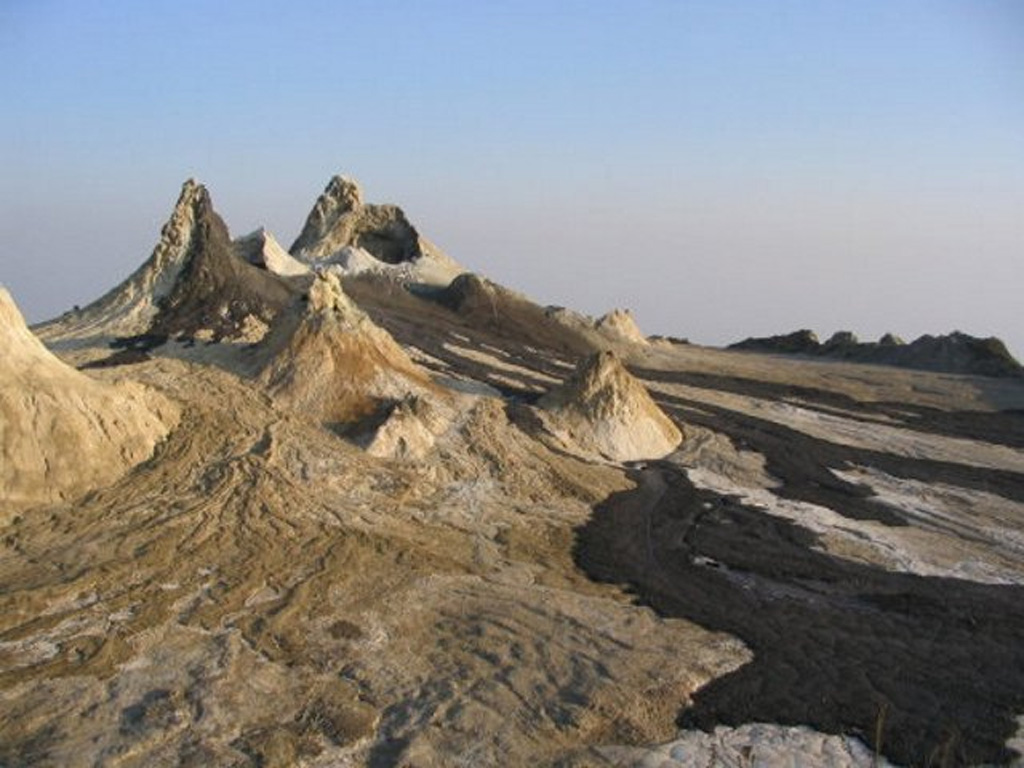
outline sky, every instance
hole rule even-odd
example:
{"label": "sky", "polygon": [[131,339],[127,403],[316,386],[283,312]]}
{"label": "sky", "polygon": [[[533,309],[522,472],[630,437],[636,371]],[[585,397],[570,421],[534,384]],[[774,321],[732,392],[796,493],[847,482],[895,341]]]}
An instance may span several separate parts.
{"label": "sky", "polygon": [[1024,351],[1024,4],[1015,0],[712,1],[312,2],[0,0],[0,278],[32,322],[95,299],[147,259],[186,177],[199,178],[236,236],[266,225],[287,248],[332,174],[359,178],[369,201],[399,203],[419,230],[461,264],[540,301],[600,314],[615,306],[632,308],[642,329],[714,345],[809,327],[823,337],[843,328],[871,340],[890,330],[906,338],[955,330],[1002,337],[1019,359]]}

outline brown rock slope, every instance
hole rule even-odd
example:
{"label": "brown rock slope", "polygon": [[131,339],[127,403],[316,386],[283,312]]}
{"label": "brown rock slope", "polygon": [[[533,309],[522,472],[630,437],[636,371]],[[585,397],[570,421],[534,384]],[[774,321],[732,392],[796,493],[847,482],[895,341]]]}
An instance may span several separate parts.
{"label": "brown rock slope", "polygon": [[134,383],[110,384],[94,379],[66,365],[48,351],[29,330],[9,294],[0,287],[0,411],[0,522],[6,521],[6,513],[25,506],[69,499],[114,481],[134,465],[150,457],[156,444],[162,440],[177,421],[177,409],[171,402]]}
{"label": "brown rock slope", "polygon": [[433,389],[429,376],[415,364],[389,334],[378,326],[346,296],[336,275],[330,272],[316,275],[306,298],[298,301],[265,341],[270,357],[259,377],[276,402],[326,423],[347,423],[367,416],[384,404],[400,400],[411,394]]}
{"label": "brown rock slope", "polygon": [[612,352],[600,352],[584,360],[566,383],[541,398],[538,404],[550,413],[547,426],[568,445],[618,461],[660,458],[672,452],[683,439],[678,428],[653,401],[644,386],[631,375]]}

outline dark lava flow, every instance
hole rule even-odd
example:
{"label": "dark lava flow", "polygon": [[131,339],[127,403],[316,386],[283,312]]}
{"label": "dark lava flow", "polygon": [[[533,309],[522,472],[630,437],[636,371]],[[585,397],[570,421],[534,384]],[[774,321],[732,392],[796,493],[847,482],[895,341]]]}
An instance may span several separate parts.
{"label": "dark lava flow", "polygon": [[[855,734],[892,761],[906,765],[1004,763],[1016,756],[1003,745],[1016,731],[1015,715],[1024,711],[1024,588],[891,573],[851,563],[811,549],[815,535],[793,524],[714,493],[696,489],[679,469],[661,462],[633,474],[640,487],[608,498],[578,532],[574,557],[592,579],[631,585],[640,600],[665,615],[679,617],[740,637],[754,652],[754,661],[700,690],[678,720],[681,727],[700,728],[756,722],[809,725],[822,732]],[[883,738],[875,745],[875,732],[880,725]]]}

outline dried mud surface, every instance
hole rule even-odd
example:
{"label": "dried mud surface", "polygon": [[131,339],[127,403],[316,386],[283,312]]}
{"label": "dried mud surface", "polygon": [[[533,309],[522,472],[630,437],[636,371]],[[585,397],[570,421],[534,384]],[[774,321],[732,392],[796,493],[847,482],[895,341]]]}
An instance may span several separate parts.
{"label": "dried mud surface", "polygon": [[[675,708],[701,685],[750,658],[739,641],[635,607],[619,589],[591,584],[571,563],[572,531],[600,498],[629,485],[620,471],[552,454],[509,424],[498,401],[478,401],[429,464],[377,461],[302,416],[277,410],[262,392],[229,372],[176,360],[158,359],[131,366],[132,375],[185,405],[181,424],[153,458],[119,482],[68,505],[33,509],[4,530],[0,566],[0,765],[433,765],[556,762],[603,742],[642,744],[672,737]],[[686,662],[666,671],[664,660],[677,648],[689,648]]]}
{"label": "dried mud surface", "polygon": [[[622,765],[657,758],[684,728],[781,722],[861,738],[870,756],[881,712],[881,753],[907,764],[1009,762],[1013,718],[1024,712],[1021,683],[1024,465],[1024,387],[1019,383],[681,347],[618,350],[688,439],[666,462],[633,469],[573,458],[541,438],[533,403],[577,364],[578,338],[551,324],[522,335],[535,311],[482,323],[381,280],[346,280],[346,291],[447,392],[452,422],[419,461],[374,458],[310,414],[273,400],[254,378],[253,348],[211,343],[123,356],[87,373],[101,380],[130,377],[182,406],[180,423],[152,457],[116,483],[68,503],[28,509],[0,531],[0,765],[219,765],[242,766]],[[814,738],[805,727],[764,738],[782,762]],[[86,365],[98,351],[64,350],[70,361]],[[949,578],[977,571],[979,582]]]}

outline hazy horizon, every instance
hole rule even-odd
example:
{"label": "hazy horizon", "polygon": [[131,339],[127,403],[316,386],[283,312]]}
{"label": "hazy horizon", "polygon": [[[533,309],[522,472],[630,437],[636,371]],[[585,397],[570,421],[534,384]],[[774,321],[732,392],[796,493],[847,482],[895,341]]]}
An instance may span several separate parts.
{"label": "hazy horizon", "polygon": [[724,3],[517,3],[513,5],[296,3],[270,12],[269,4],[127,3],[43,2],[0,8],[0,93],[8,107],[0,131],[5,176],[0,182],[0,277],[31,322],[96,299],[147,259],[184,179],[193,175],[208,186],[216,207],[236,236],[265,224],[287,248],[331,174],[344,173],[360,180],[370,201],[399,203],[420,231],[466,267],[546,302],[598,314],[618,305],[633,308],[642,329],[714,345],[810,327],[823,337],[848,329],[869,341],[891,331],[907,339],[957,330],[1004,339],[1019,360],[1024,352],[1021,292],[1024,280],[1024,6],[1012,2]]}

